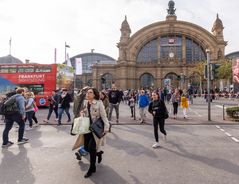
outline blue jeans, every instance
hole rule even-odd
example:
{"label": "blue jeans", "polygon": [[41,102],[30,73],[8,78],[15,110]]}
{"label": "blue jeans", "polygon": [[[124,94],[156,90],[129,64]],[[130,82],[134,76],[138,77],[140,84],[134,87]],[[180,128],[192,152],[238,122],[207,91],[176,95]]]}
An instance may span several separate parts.
{"label": "blue jeans", "polygon": [[24,120],[23,120],[21,115],[19,114],[14,114],[12,115],[6,115],[5,118],[5,128],[3,132],[3,144],[7,144],[9,140],[9,131],[11,130],[14,123],[15,122],[19,125],[18,136],[18,141],[21,141],[23,137],[24,133],[25,125]]}
{"label": "blue jeans", "polygon": [[58,107],[58,116],[59,120],[58,118],[58,124],[61,124],[62,115],[64,111],[65,111],[68,117],[68,120],[72,120],[71,119],[69,111],[70,107],[66,107],[64,108],[60,107],[59,109]]}
{"label": "blue jeans", "polygon": [[55,112],[56,119],[58,119],[58,107],[53,107],[51,104],[49,107],[48,117],[47,115],[47,120],[49,120],[53,111]]}
{"label": "blue jeans", "polygon": [[35,111],[29,111],[25,113],[27,114],[26,115],[28,122],[29,120],[29,127],[32,127],[33,123],[33,118],[32,120],[34,112]]}

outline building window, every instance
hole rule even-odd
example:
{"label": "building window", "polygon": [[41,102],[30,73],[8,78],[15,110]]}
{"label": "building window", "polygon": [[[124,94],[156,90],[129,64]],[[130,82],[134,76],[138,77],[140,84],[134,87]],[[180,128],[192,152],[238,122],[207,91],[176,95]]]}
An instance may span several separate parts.
{"label": "building window", "polygon": [[93,80],[91,78],[90,81],[89,79],[87,83],[88,85],[88,86],[92,87],[93,85]]}
{"label": "building window", "polygon": [[206,59],[206,55],[202,47],[197,43],[191,39],[190,38],[186,38],[186,62],[189,63],[199,61],[205,61]]}
{"label": "building window", "polygon": [[144,45],[141,49],[138,54],[137,59],[136,61],[139,62],[157,62],[157,39],[153,39],[155,40],[152,40]]}
{"label": "building window", "polygon": [[182,60],[182,37],[177,35],[168,35],[166,36],[162,36],[160,39],[160,59],[166,60],[167,59],[176,59],[180,61]]}

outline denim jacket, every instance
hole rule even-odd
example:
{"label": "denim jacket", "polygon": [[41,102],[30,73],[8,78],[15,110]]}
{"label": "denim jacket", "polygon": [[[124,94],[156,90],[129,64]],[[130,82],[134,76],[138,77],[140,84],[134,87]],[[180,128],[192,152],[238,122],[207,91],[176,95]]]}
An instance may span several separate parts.
{"label": "denim jacket", "polygon": [[25,98],[20,94],[16,94],[16,99],[18,106],[20,114],[21,114],[24,118],[26,114],[25,111]]}

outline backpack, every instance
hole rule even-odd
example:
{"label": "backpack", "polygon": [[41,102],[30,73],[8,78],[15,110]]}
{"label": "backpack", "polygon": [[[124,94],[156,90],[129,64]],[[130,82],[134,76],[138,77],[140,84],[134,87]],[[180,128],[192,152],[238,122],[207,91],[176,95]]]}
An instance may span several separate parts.
{"label": "backpack", "polygon": [[0,115],[4,115],[4,103],[6,100],[7,99],[2,99],[0,102]]}
{"label": "backpack", "polygon": [[17,113],[19,113],[19,110],[16,99],[16,95],[13,96],[8,99],[6,99],[0,102],[0,114],[3,115],[11,115]]}

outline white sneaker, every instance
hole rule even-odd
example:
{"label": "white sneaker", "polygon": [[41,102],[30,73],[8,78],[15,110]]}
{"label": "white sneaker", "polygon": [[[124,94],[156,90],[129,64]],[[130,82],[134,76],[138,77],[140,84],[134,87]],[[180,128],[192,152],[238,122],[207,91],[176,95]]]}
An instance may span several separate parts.
{"label": "white sneaker", "polygon": [[37,123],[32,126],[37,127],[40,125]]}
{"label": "white sneaker", "polygon": [[25,130],[28,131],[32,130],[34,128],[30,127],[26,127]]}
{"label": "white sneaker", "polygon": [[158,142],[156,142],[151,146],[154,148],[156,148],[160,146]]}

